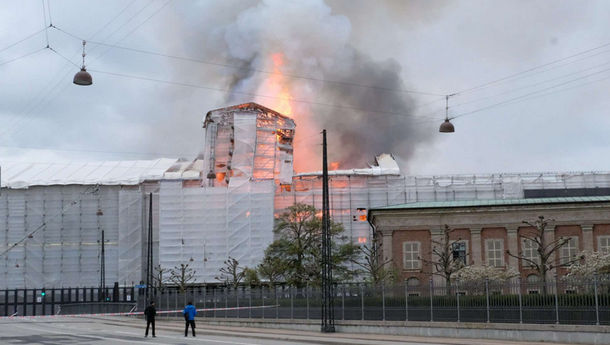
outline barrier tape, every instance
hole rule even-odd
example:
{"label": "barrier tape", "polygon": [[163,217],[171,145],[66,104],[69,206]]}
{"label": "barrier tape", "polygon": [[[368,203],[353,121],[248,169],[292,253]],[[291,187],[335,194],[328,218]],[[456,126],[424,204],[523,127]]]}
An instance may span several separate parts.
{"label": "barrier tape", "polygon": [[[132,311],[128,312],[108,313],[81,314],[51,315],[22,316],[19,316],[15,314],[8,316],[0,316],[0,319],[24,319],[47,318],[59,318],[80,317],[103,316],[115,316],[138,315],[143,315],[145,312],[137,312]],[[267,306],[239,307],[211,308],[197,309],[197,313],[201,312],[218,311],[238,310],[251,309],[257,309],[278,307],[280,305],[271,305]],[[180,313],[184,310],[170,310],[168,311],[157,311],[157,314],[161,314]]]}

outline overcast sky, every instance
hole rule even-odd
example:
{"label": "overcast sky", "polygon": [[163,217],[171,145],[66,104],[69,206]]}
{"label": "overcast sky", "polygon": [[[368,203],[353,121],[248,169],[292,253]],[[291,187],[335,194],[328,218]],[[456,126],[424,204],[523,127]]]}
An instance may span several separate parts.
{"label": "overcast sky", "polygon": [[[0,162],[23,160],[32,162],[153,159],[159,157],[195,157],[202,147],[203,133],[200,122],[208,110],[253,100],[270,107],[282,106],[278,91],[287,91],[292,99],[291,110],[297,124],[297,155],[294,162],[300,170],[320,167],[311,157],[319,151],[319,129],[329,129],[331,160],[342,161],[342,167],[370,162],[375,154],[392,151],[406,174],[436,174],[609,170],[610,87],[610,1],[390,1],[343,0],[187,1],[167,0],[97,1],[0,1]],[[81,39],[88,39],[86,63],[95,83],[90,87],[74,86],[71,79],[81,63]],[[450,134],[437,132],[445,116],[444,95],[457,93],[449,101],[449,114],[457,132]],[[268,84],[275,67],[284,75],[279,90]],[[282,53],[282,65],[273,65],[271,54]],[[187,59],[180,59],[141,53],[135,49]],[[41,31],[51,21],[57,27]]]}

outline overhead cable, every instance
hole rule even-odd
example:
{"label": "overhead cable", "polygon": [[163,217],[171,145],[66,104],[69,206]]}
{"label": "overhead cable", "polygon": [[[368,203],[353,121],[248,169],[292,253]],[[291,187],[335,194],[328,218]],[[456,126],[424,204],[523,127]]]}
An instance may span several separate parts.
{"label": "overhead cable", "polygon": [[0,53],[1,53],[33,37],[46,30],[47,29],[46,27],[44,28],[39,30],[29,35],[24,38],[5,47],[1,49],[0,48]]}

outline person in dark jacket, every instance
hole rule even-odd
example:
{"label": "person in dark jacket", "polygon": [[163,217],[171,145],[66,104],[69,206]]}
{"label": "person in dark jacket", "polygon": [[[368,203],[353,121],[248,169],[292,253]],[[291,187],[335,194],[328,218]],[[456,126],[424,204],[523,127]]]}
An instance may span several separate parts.
{"label": "person in dark jacket", "polygon": [[196,313],[196,308],[193,306],[191,301],[190,300],[184,309],[183,312],[185,319],[185,337],[187,337],[188,333],[188,329],[189,325],[191,326],[192,334],[193,337],[195,337],[195,321],[194,321]]}
{"label": "person in dark jacket", "polygon": [[152,337],[156,337],[155,332],[155,320],[156,312],[155,303],[151,302],[149,306],[146,307],[144,313],[147,323],[145,335],[145,337],[147,337],[149,332],[149,328],[152,324]]}

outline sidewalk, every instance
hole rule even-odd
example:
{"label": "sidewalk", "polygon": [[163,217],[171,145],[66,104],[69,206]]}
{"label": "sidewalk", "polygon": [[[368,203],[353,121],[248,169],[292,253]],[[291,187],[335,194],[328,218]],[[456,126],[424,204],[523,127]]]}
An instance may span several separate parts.
{"label": "sidewalk", "polygon": [[[312,341],[336,344],[347,344],[352,345],[384,342],[397,344],[407,342],[427,344],[468,345],[564,345],[569,343],[545,342],[528,342],[486,339],[451,338],[433,337],[403,336],[379,334],[345,333],[324,333],[308,331],[266,328],[244,327],[209,325],[201,319],[197,321],[197,331],[206,334],[237,336],[243,335],[252,338],[292,341]],[[98,319],[105,323],[135,327],[145,327],[145,322],[140,319],[125,317],[103,317]],[[180,320],[167,320],[159,319],[156,324],[156,330],[169,331],[180,333],[184,332],[184,322]]]}

